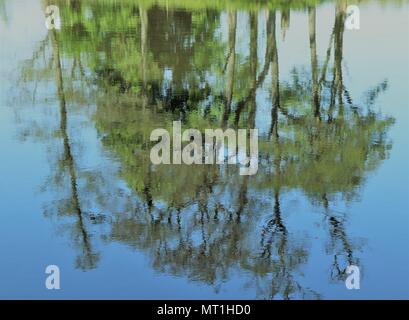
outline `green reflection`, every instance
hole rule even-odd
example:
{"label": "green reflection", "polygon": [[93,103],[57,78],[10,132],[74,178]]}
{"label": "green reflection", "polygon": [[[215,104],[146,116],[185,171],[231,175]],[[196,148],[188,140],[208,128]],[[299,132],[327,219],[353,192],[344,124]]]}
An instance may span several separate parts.
{"label": "green reflection", "polygon": [[[330,276],[335,280],[343,280],[346,264],[357,263],[354,253],[359,245],[349,238],[345,226],[345,216],[332,210],[331,205],[356,199],[366,176],[387,158],[391,145],[386,134],[394,120],[373,111],[371,107],[378,95],[388,88],[387,80],[368,90],[366,106],[355,103],[343,81],[343,41],[346,1],[334,1],[335,15],[329,45],[322,62],[318,59],[316,39],[316,6],[320,1],[158,1],[57,1],[63,23],[61,31],[51,31],[32,61],[26,63],[22,74],[26,81],[45,81],[54,76],[60,110],[59,136],[64,146],[54,173],[64,179],[50,178],[50,188],[65,188],[69,196],[52,204],[49,210],[74,217],[74,224],[65,227],[79,248],[78,267],[88,269],[97,267],[100,254],[92,247],[91,224],[98,223],[106,226],[96,234],[105,240],[123,243],[148,253],[154,269],[217,286],[229,277],[232,269],[237,267],[250,273],[259,298],[319,298],[320,294],[299,284],[300,268],[309,260],[308,240],[290,232],[282,213],[282,200],[287,192],[297,190],[322,212],[329,237],[327,249],[333,257]],[[268,128],[260,139],[259,171],[257,175],[241,177],[235,166],[152,165],[149,158],[151,130],[158,128],[170,129],[174,120],[182,120],[184,128],[255,128],[258,116],[268,120]],[[67,123],[71,120],[68,105],[77,106],[96,104],[92,120],[104,146],[120,163],[119,174],[108,179],[96,170],[83,172],[78,168]],[[290,26],[290,12],[295,9],[303,10],[308,17],[307,33],[310,47],[309,66],[294,66],[290,81],[280,81],[280,55],[277,25],[281,23],[282,37]],[[133,194],[121,198],[123,211],[113,211],[112,205],[117,199],[116,180],[124,180]],[[248,53],[239,50],[239,30],[248,27]],[[268,96],[268,113],[264,114],[265,106],[256,98],[261,92]],[[51,51],[48,62],[39,65],[37,56]],[[94,207],[103,208],[103,217],[97,217],[89,213]]]}

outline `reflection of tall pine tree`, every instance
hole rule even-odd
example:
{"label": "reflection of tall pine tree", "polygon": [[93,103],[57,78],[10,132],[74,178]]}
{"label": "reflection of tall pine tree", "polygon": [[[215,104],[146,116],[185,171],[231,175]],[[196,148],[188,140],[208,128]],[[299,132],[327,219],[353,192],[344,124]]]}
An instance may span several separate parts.
{"label": "reflection of tall pine tree", "polygon": [[142,105],[144,109],[148,102],[146,97],[147,87],[147,77],[148,67],[147,63],[148,57],[147,58],[148,52],[148,19],[147,10],[141,6],[139,8],[140,22],[141,20],[140,26],[140,30],[141,54],[142,84]]}
{"label": "reflection of tall pine tree", "polygon": [[82,256],[79,257],[77,262],[79,266],[84,269],[94,268],[97,262],[97,256],[92,251],[90,240],[90,238],[85,227],[83,215],[80,204],[78,192],[77,176],[76,175],[74,159],[72,154],[71,147],[67,130],[67,113],[62,74],[60,56],[60,48],[56,32],[57,31],[53,30],[50,33],[53,51],[53,58],[55,63],[57,91],[60,108],[60,129],[63,137],[64,151],[64,165],[68,170],[70,178],[71,200],[72,205],[77,217],[76,229],[82,248]]}
{"label": "reflection of tall pine tree", "polygon": [[236,41],[236,29],[237,11],[230,11],[228,18],[228,51],[226,67],[225,68],[227,81],[226,79],[225,100],[225,107],[222,120],[222,128],[225,128],[231,111],[231,107],[233,95],[235,68],[235,57],[236,53],[235,49]]}
{"label": "reflection of tall pine tree", "polygon": [[[249,71],[251,84],[250,89],[250,93],[249,98],[247,102],[248,106],[248,110],[247,129],[254,129],[256,126],[256,115],[257,111],[256,96],[257,80],[258,52],[257,48],[258,32],[258,21],[257,14],[253,13],[250,13],[250,55],[249,60],[250,66]],[[245,176],[241,178],[243,179],[242,183],[240,187],[238,198],[238,207],[236,212],[237,220],[240,221],[241,216],[248,201],[248,195],[247,197],[248,188],[249,176]],[[240,118],[240,114],[236,114],[236,119]]]}
{"label": "reflection of tall pine tree", "polygon": [[272,58],[271,56],[272,65],[271,70],[272,68],[272,83],[271,87],[272,105],[271,118],[272,118],[271,122],[270,135],[272,137],[278,138],[278,113],[280,106],[280,98],[279,77],[279,73],[278,52],[276,40],[276,13],[274,10],[270,15],[272,20],[269,20],[268,28],[270,28],[272,52]]}
{"label": "reflection of tall pine tree", "polygon": [[312,89],[312,103],[314,111],[314,115],[319,121],[320,117],[320,95],[318,81],[318,68],[316,46],[316,8],[308,7],[309,25],[309,37],[311,60]]}

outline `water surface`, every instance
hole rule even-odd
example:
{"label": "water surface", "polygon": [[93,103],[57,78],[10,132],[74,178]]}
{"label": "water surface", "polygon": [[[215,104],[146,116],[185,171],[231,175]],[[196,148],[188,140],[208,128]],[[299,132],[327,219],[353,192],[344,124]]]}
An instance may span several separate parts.
{"label": "water surface", "polygon": [[[350,299],[409,298],[409,151],[408,138],[409,116],[409,7],[405,1],[360,1],[361,29],[345,30],[347,1],[291,1],[285,4],[244,1],[72,1],[1,0],[0,5],[0,150],[0,256],[0,298],[273,299]],[[183,128],[259,128],[259,172],[253,176],[240,176],[236,165],[153,165],[149,159],[151,130],[171,127],[174,120],[181,120]],[[44,12],[48,4],[59,5],[62,25],[60,30],[46,30]],[[61,291],[45,289],[46,265],[59,265],[61,272]],[[346,266],[357,265],[361,271],[361,290],[345,289]]]}

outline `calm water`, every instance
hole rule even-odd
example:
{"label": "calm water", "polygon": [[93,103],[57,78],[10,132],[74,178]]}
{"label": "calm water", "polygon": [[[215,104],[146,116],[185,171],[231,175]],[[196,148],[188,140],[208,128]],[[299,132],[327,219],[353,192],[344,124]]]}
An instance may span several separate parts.
{"label": "calm water", "polygon": [[[169,298],[304,299],[409,298],[409,7],[406,1],[365,1],[360,4],[361,30],[345,30],[346,1],[328,1],[307,7],[301,0],[279,7],[242,1],[82,1],[0,0],[0,257],[0,298]],[[152,165],[149,158],[151,131],[156,128],[170,128],[173,120],[182,120],[183,128],[260,128],[258,174],[240,177],[237,166]],[[46,30],[44,12],[47,4],[59,5],[62,25],[60,30]],[[45,289],[46,265],[57,264],[61,271],[61,291]],[[361,290],[347,290],[344,283],[347,265],[358,265],[361,271]]]}

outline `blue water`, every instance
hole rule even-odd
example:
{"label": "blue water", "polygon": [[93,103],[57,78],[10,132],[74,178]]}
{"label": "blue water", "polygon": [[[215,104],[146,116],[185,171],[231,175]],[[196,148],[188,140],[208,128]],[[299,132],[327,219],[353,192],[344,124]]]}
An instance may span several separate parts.
{"label": "blue water", "polygon": [[[191,260],[185,256],[168,262],[158,259],[157,236],[171,248],[176,240],[166,226],[158,225],[159,230],[146,227],[114,230],[118,217],[140,210],[139,202],[142,196],[135,191],[123,175],[124,159],[101,141],[104,134],[95,122],[95,114],[100,106],[97,98],[92,98],[84,105],[74,102],[68,104],[68,132],[78,178],[79,197],[89,238],[92,266],[85,267],[78,259],[87,255],[75,216],[64,214],[71,191],[67,171],[58,170],[64,147],[58,131],[60,118],[54,77],[25,81],[22,70],[47,34],[40,0],[4,1],[7,18],[0,20],[0,251],[0,299],[88,299],[240,299],[271,298],[271,287],[274,282],[280,287],[274,298],[284,298],[285,284],[275,276],[284,270],[277,266],[266,271],[249,267],[247,257],[232,252],[231,263],[219,270],[218,255],[214,261],[207,255],[200,264],[193,261],[201,256],[192,254]],[[280,195],[280,210],[288,231],[286,261],[289,274],[285,281],[292,281],[290,299],[409,299],[409,92],[409,6],[405,3],[367,1],[360,5],[361,30],[344,32],[343,55],[344,85],[357,103],[365,104],[364,92],[386,79],[389,88],[381,93],[371,108],[378,113],[394,119],[384,138],[392,145],[386,156],[374,169],[367,171],[350,201],[341,193],[335,194],[330,206],[331,213],[340,218],[361,272],[360,290],[347,290],[344,281],[331,279],[331,266],[334,256],[325,209],[310,200],[301,187],[285,187]],[[291,23],[284,41],[278,36],[278,47],[280,66],[280,83],[290,81],[293,67],[310,66],[310,51],[306,29],[308,18],[305,10],[293,10],[291,14]],[[249,189],[247,226],[239,226],[238,233],[243,239],[239,243],[243,252],[256,252],[260,228],[272,209],[264,203],[273,203],[272,190]],[[320,63],[324,58],[333,21],[334,3],[317,6],[317,50]],[[259,106],[256,117],[256,126],[267,133],[269,125],[271,76],[269,72],[264,85],[257,92],[256,102]],[[238,15],[237,54],[248,55],[248,12],[241,10]],[[61,273],[61,290],[47,290],[45,286],[45,267],[52,264],[59,266]],[[258,55],[261,64],[265,47],[264,10],[259,11]],[[192,226],[191,241],[193,247],[200,247],[201,231]],[[227,36],[227,13],[222,11],[219,32]],[[93,223],[88,216],[94,212],[105,214],[103,223]],[[184,213],[188,233],[189,217],[196,215],[197,207],[191,206]],[[298,255],[298,248],[306,252],[306,257],[292,266],[291,259]],[[219,198],[227,203],[236,199],[228,191]],[[162,200],[157,200],[156,207],[166,206]],[[213,278],[205,280],[214,270],[218,274]],[[51,45],[44,53],[47,59],[50,55]],[[342,241],[342,235],[335,233],[336,241]],[[235,236],[230,234],[223,243],[227,243]],[[216,234],[224,232],[208,226]],[[274,244],[282,241],[275,237]]]}

